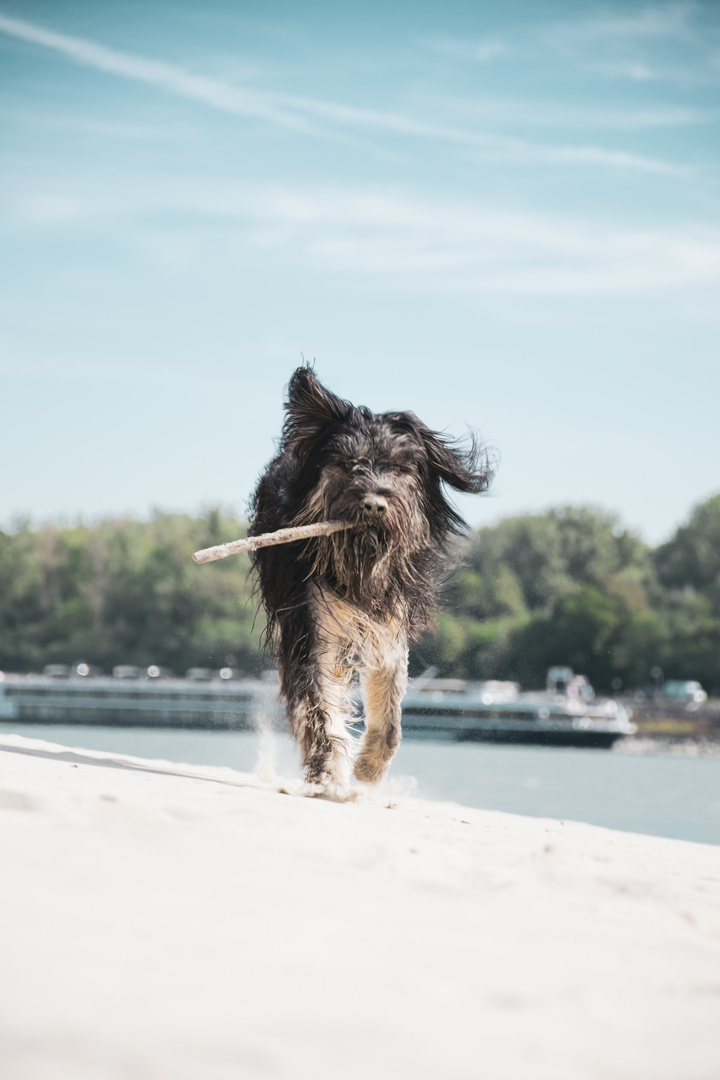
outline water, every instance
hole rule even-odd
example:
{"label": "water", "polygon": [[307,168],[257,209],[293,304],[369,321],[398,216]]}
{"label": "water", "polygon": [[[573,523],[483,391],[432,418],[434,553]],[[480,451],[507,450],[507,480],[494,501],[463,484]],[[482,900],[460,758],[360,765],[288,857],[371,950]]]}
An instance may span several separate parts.
{"label": "water", "polygon": [[[391,768],[390,786],[427,798],[449,800],[476,807],[528,815],[586,822],[617,829],[720,845],[720,756],[681,756],[665,753],[629,754],[607,751],[405,740]],[[257,770],[289,778],[301,776],[296,749],[287,735],[263,733],[1,723],[0,733],[14,733],[65,745],[201,765],[222,765],[246,772]]]}

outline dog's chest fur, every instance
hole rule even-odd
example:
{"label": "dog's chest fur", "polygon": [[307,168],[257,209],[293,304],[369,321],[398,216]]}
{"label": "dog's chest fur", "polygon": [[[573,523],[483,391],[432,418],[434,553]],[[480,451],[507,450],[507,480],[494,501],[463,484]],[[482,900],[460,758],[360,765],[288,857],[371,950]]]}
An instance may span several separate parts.
{"label": "dog's chest fur", "polygon": [[319,650],[334,656],[333,665],[339,678],[350,668],[360,666],[379,667],[394,663],[398,655],[406,650],[407,642],[407,633],[404,620],[396,615],[388,614],[380,619],[340,596],[323,580],[312,585],[309,591],[309,603],[313,616]]}

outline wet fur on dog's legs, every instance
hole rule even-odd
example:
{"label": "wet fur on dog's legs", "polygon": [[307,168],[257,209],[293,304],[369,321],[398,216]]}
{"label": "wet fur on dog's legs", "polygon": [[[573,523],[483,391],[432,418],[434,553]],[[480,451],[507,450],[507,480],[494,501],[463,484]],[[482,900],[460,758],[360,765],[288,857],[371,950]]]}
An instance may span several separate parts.
{"label": "wet fur on dog's legs", "polygon": [[351,718],[349,697],[353,669],[346,659],[351,649],[347,635],[335,617],[321,590],[309,585],[306,610],[309,616],[300,652],[293,655],[289,664],[281,663],[281,677],[293,734],[300,747],[307,781],[341,794],[349,787],[352,739],[348,732],[348,724]]}
{"label": "wet fur on dog's legs", "polygon": [[360,751],[354,765],[354,775],[359,780],[373,783],[382,779],[399,746],[401,739],[401,703],[407,684],[408,646],[404,636],[389,645],[382,655],[375,654],[370,660],[370,666],[362,669],[360,675],[366,711],[366,731]]}
{"label": "wet fur on dog's legs", "polygon": [[292,732],[300,748],[306,778],[309,783],[341,793],[348,788],[350,773],[350,751],[349,740],[344,728],[332,714],[319,694],[312,692],[289,695],[288,706]]}

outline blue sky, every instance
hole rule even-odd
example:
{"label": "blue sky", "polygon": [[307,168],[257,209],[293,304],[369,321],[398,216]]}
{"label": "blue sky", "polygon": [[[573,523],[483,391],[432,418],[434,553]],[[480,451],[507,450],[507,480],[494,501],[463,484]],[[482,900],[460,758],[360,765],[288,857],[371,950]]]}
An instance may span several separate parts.
{"label": "blue sky", "polygon": [[501,462],[491,498],[460,503],[472,526],[568,502],[606,506],[653,542],[667,537],[695,502],[720,489],[720,5],[710,2],[646,4],[573,2],[307,3],[59,2],[0,2],[0,393],[2,401],[0,523],[24,513],[38,520],[199,508],[218,502],[241,511],[280,429],[283,387],[303,355],[340,394],[377,410],[410,408],[433,426],[459,435],[470,425],[498,450]]}

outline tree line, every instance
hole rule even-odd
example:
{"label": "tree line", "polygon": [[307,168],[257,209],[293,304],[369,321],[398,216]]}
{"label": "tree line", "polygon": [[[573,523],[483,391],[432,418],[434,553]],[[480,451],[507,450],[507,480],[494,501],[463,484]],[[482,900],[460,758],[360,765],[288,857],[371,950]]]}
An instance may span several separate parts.
{"label": "tree line", "polygon": [[[624,527],[616,515],[587,507],[564,507],[541,514],[516,516],[472,533],[457,543],[458,568],[446,585],[445,604],[432,630],[412,649],[411,670],[416,673],[431,664],[443,674],[476,679],[512,679],[527,687],[542,686],[548,666],[561,663],[587,675],[599,691],[639,688],[651,684],[653,669],[662,669],[666,678],[699,679],[709,692],[720,693],[720,493],[698,506],[668,542],[653,548]],[[116,664],[156,665],[181,673],[190,667],[234,667],[251,674],[270,666],[261,643],[264,621],[258,609],[246,554],[197,567],[189,553],[242,534],[241,522],[215,508],[201,517],[158,513],[148,522],[126,519],[70,526],[22,524],[0,535],[0,671],[40,671],[45,664],[84,661],[109,673]]]}

